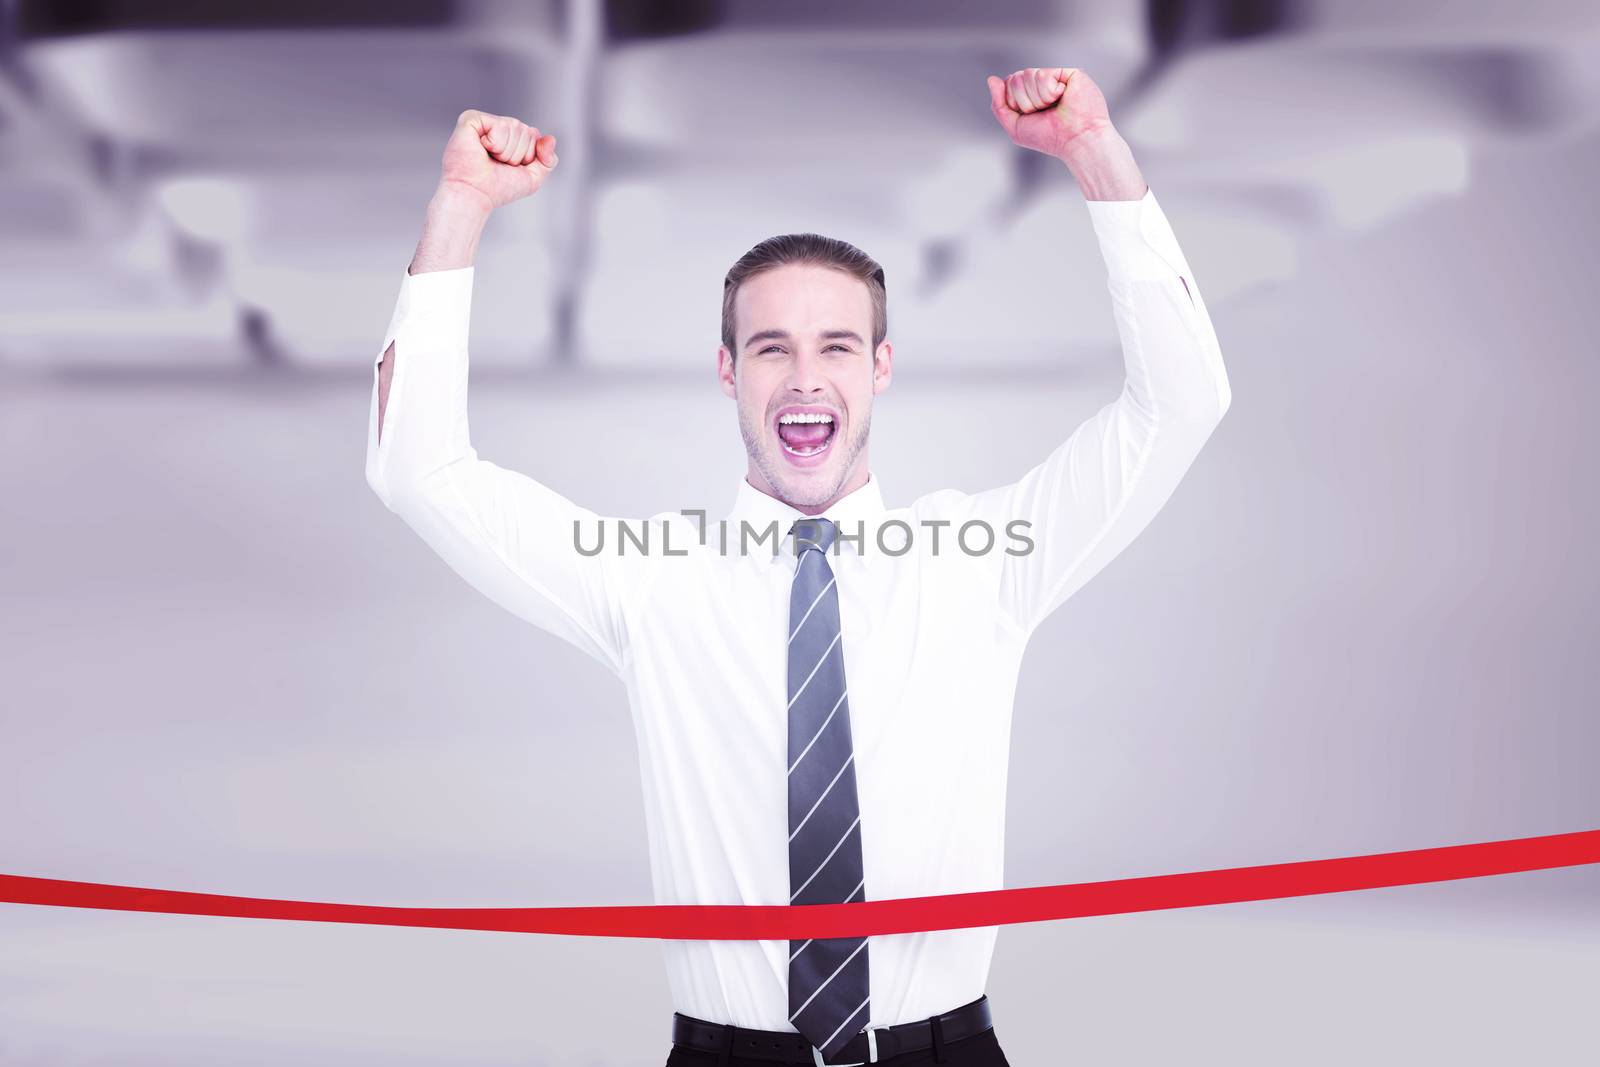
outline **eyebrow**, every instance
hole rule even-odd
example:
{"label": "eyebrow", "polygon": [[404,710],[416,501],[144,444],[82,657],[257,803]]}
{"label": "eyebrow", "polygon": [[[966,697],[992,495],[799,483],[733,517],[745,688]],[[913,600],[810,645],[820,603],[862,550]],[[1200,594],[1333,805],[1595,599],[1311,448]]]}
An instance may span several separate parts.
{"label": "eyebrow", "polygon": [[[823,340],[852,340],[859,346],[864,345],[863,338],[855,332],[847,329],[830,329],[822,332],[819,337]],[[791,335],[786,331],[775,329],[769,329],[753,334],[746,342],[746,349],[760,341],[776,340],[789,340]]]}

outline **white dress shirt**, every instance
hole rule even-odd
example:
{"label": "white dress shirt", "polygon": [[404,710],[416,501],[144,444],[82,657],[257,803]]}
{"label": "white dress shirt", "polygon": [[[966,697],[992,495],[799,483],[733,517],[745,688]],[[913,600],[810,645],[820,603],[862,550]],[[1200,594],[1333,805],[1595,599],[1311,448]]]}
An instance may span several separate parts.
{"label": "white dress shirt", "polygon": [[[888,508],[877,474],[825,512],[846,534],[828,555],[837,583],[857,778],[866,900],[1003,889],[1004,815],[1013,696],[1026,641],[1039,623],[1130,543],[1168,498],[1229,405],[1231,395],[1218,343],[1194,277],[1152,192],[1141,200],[1086,202],[1103,256],[1126,369],[1122,392],[1015,483],[973,494],[946,488]],[[758,534],[776,520],[780,537],[802,513],[740,480],[727,522],[667,512],[627,523],[649,546],[619,545],[617,526],[533,479],[479,458],[468,438],[468,326],[473,267],[404,276],[392,321],[375,362],[365,473],[373,492],[457,572],[491,600],[607,664],[625,684],[637,740],[656,903],[786,905],[790,899],[787,842],[787,626],[795,561],[789,540],[739,544],[742,519]],[[998,927],[870,937],[870,1027],[889,1026],[950,1010],[983,995]],[[703,1020],[790,1032],[787,992],[788,941],[663,941],[674,1008]],[[392,340],[396,359],[379,439],[376,366]],[[961,525],[984,520],[998,537],[986,553],[982,526],[969,529],[968,553],[954,542]],[[1032,550],[1006,531],[1022,519]]]}

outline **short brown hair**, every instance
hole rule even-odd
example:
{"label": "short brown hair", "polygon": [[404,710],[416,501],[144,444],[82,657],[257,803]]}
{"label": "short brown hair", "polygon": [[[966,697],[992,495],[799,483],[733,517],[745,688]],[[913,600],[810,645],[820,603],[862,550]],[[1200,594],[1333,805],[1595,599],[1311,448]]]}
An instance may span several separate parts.
{"label": "short brown hair", "polygon": [[886,291],[884,269],[868,255],[847,242],[813,233],[801,233],[771,237],[754,246],[735,263],[725,277],[721,324],[722,342],[733,356],[737,358],[734,312],[735,297],[742,283],[760,272],[789,264],[811,264],[840,270],[867,284],[873,310],[872,352],[883,342],[887,332]]}

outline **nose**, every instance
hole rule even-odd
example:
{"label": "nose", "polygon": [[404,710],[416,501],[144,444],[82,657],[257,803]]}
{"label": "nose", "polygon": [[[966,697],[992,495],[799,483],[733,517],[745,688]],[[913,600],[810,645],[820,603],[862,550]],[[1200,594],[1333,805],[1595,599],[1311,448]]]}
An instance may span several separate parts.
{"label": "nose", "polygon": [[809,394],[822,392],[825,387],[825,381],[822,372],[822,361],[819,354],[802,349],[791,359],[785,385],[789,391],[796,393]]}

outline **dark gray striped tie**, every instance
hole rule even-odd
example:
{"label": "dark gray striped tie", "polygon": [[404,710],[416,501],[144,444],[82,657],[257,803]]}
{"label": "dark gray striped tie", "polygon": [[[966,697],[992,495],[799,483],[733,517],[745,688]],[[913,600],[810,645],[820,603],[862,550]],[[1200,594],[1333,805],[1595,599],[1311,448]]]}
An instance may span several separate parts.
{"label": "dark gray striped tie", "polygon": [[[799,557],[791,591],[788,655],[788,804],[791,904],[840,903],[866,899],[859,813],[836,583],[826,553],[839,533],[835,524],[824,517],[799,519],[791,528]],[[827,1058],[863,1028],[870,1015],[867,937],[791,941],[789,967],[789,1021]]]}

